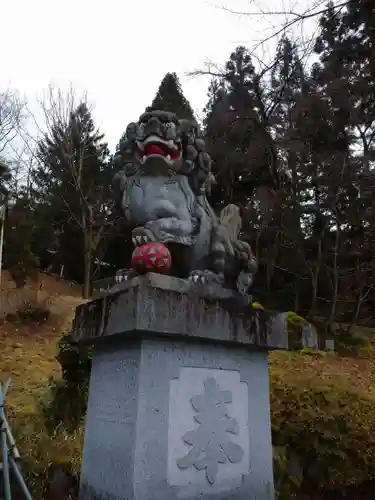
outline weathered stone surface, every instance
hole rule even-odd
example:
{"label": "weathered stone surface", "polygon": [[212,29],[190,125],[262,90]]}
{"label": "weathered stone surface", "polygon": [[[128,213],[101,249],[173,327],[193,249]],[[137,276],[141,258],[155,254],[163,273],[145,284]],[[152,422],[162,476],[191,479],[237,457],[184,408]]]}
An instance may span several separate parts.
{"label": "weathered stone surface", "polygon": [[308,324],[304,325],[302,329],[302,346],[303,348],[307,348],[318,349],[319,345],[318,336],[316,328],[312,324],[308,323]]}
{"label": "weathered stone surface", "polygon": [[272,453],[269,408],[268,370],[266,352],[245,349],[241,346],[218,345],[213,342],[194,342],[163,337],[130,340],[119,336],[97,343],[94,350],[87,417],[81,479],[80,500],[172,500],[179,499],[220,500],[273,500]]}
{"label": "weathered stone surface", "polygon": [[113,335],[130,336],[136,334],[166,335],[198,338],[237,343],[246,346],[253,346],[266,349],[282,349],[288,347],[287,333],[282,315],[252,309],[248,297],[215,284],[209,285],[195,284],[190,281],[173,277],[150,273],[116,285],[109,294],[77,308],[73,334],[76,341],[91,341]]}

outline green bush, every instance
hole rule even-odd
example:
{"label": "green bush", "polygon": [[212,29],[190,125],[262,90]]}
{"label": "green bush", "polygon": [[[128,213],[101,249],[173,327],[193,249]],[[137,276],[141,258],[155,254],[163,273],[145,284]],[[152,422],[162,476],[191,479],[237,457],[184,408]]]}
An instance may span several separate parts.
{"label": "green bush", "polygon": [[[373,430],[375,425],[374,400],[369,394],[342,382],[325,381],[323,377],[313,376],[305,370],[306,365],[298,366],[298,358],[302,355],[285,353],[285,371],[279,361],[277,368],[271,368],[271,397],[273,442],[276,447],[284,450],[283,457],[279,461],[287,461],[291,455],[297,456],[303,470],[304,487],[308,489],[310,493],[333,490],[343,488],[375,478],[375,437]],[[288,490],[288,495],[279,498],[290,498],[290,488],[297,490],[301,485],[293,478],[284,473],[279,487]]]}
{"label": "green bush", "polygon": [[31,323],[42,323],[46,321],[50,318],[51,313],[50,312],[48,301],[44,300],[45,301],[28,301],[22,304],[22,306],[14,313],[8,313],[5,318],[8,323],[20,323],[24,324]]}
{"label": "green bush", "polygon": [[48,400],[42,403],[42,411],[44,416],[47,429],[52,433],[61,424],[71,432],[77,429],[83,418],[86,412],[88,392],[88,388],[92,356],[91,351],[91,347],[81,345],[73,341],[71,335],[64,334],[61,338],[58,344],[58,353],[56,358],[61,367],[62,377],[59,379],[50,379],[50,388]]}

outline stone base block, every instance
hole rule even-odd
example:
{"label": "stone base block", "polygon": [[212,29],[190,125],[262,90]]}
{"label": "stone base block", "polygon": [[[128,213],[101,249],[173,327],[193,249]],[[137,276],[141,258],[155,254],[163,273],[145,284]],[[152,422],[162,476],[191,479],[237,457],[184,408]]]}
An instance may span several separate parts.
{"label": "stone base block", "polygon": [[270,500],[274,499],[267,357],[266,351],[246,349],[239,345],[156,337],[145,334],[134,338],[113,337],[111,342],[98,343],[95,347],[90,387],[81,478],[80,500],[159,500],[193,499]]}

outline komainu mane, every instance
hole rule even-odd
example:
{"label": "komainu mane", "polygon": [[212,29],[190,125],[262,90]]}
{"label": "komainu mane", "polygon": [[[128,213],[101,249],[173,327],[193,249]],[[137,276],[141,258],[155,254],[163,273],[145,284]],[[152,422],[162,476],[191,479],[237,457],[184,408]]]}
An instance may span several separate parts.
{"label": "komainu mane", "polygon": [[227,205],[218,217],[207,200],[206,193],[213,181],[211,170],[211,158],[207,152],[197,124],[187,120],[180,120],[172,113],[160,111],[145,112],[136,123],[129,124],[115,159],[122,167],[116,175],[114,183],[118,203],[128,228],[132,231],[133,244],[137,246],[148,242],[157,241],[167,245],[172,255],[171,275],[188,278],[195,282],[216,283],[246,293],[253,280],[257,265],[249,244],[238,239],[242,222],[239,206]]}

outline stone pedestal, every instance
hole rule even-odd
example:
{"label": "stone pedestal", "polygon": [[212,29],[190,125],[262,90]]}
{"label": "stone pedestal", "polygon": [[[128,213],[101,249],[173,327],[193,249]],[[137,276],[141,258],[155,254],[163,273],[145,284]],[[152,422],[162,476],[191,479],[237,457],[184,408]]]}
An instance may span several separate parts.
{"label": "stone pedestal", "polygon": [[267,349],[287,348],[287,334],[277,316],[261,311],[255,311],[233,292],[197,285],[175,278],[150,274],[119,285],[116,291],[78,308],[74,331],[76,340],[93,342],[94,348],[81,477],[80,500],[152,500],[196,499],[269,500],[274,498],[269,403]]}

